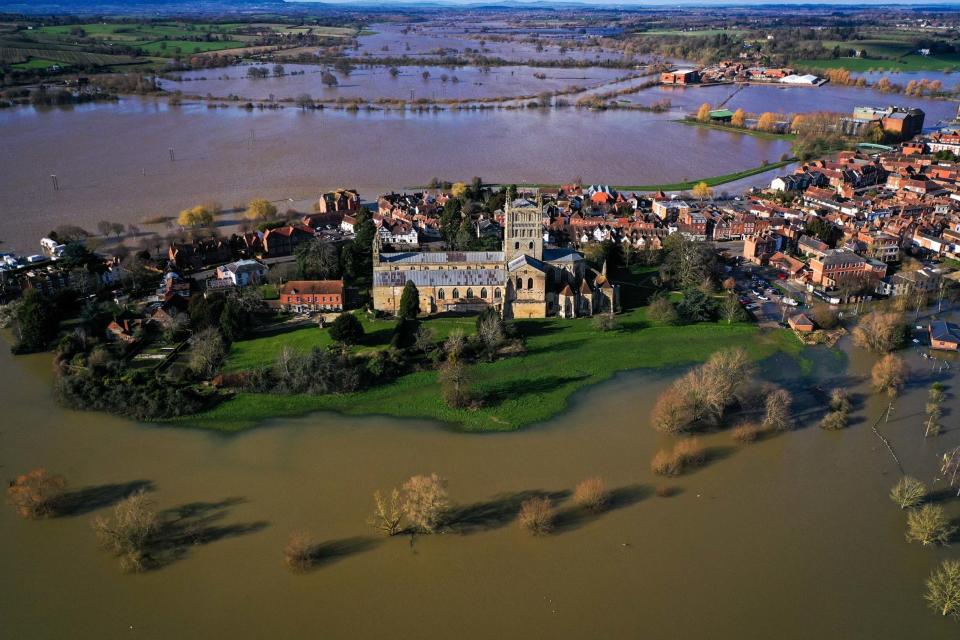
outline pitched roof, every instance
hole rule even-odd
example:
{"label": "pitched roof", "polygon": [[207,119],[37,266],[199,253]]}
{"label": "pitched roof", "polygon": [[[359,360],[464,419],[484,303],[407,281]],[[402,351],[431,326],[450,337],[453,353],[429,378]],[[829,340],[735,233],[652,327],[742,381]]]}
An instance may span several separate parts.
{"label": "pitched roof", "polygon": [[306,280],[304,281],[290,281],[281,286],[280,294],[302,294],[306,295],[317,294],[331,294],[342,295],[343,291],[343,280]]}
{"label": "pitched roof", "polygon": [[512,272],[527,265],[532,267],[537,270],[546,273],[547,267],[543,262],[531,256],[525,254],[516,257],[508,263],[508,270]]}

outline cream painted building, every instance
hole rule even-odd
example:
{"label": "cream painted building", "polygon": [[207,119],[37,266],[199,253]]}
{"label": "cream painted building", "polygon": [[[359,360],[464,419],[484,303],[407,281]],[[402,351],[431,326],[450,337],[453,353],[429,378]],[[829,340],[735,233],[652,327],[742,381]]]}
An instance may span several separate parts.
{"label": "cream painted building", "polygon": [[618,289],[602,275],[593,271],[590,284],[583,255],[570,249],[544,248],[542,206],[524,199],[518,199],[506,205],[503,251],[481,252],[384,252],[380,236],[375,237],[373,252],[373,301],[375,309],[395,314],[399,308],[403,288],[408,281],[414,283],[419,291],[421,312],[427,314],[476,311],[492,306],[506,318],[540,318],[558,315],[565,317],[589,314],[618,307]]}

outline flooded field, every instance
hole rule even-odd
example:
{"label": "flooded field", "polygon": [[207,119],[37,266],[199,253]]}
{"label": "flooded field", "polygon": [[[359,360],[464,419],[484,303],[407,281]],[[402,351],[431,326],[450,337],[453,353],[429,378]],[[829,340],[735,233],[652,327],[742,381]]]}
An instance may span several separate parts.
{"label": "flooded field", "polygon": [[[391,24],[383,23],[371,25],[372,35],[359,36],[359,48],[348,52],[352,56],[388,57],[399,56],[433,57],[441,54],[480,55],[518,61],[568,59],[597,61],[622,59],[621,52],[593,48],[588,50],[572,49],[561,51],[561,45],[551,41],[555,35],[562,34],[569,39],[582,39],[584,35],[600,35],[604,30],[591,29],[589,34],[575,35],[569,31],[539,31],[541,50],[533,43],[515,41],[519,38],[531,35],[529,31],[519,32],[509,28],[505,23],[496,21],[480,22],[468,25],[446,21],[435,21],[419,24]],[[509,36],[511,41],[496,41],[497,37]]]}
{"label": "flooded field", "polygon": [[660,86],[644,90],[630,97],[633,101],[648,105],[663,99],[669,99],[674,106],[686,113],[694,112],[705,102],[715,106],[726,101],[724,106],[732,110],[743,108],[746,112],[757,113],[768,111],[783,113],[800,113],[820,111],[851,113],[856,106],[879,106],[896,105],[921,108],[926,113],[925,126],[930,127],[941,121],[956,117],[958,102],[950,100],[939,100],[879,92],[871,89],[837,86],[828,84],[820,87],[800,87],[790,88],[773,85],[751,85],[738,90],[737,86],[723,85],[684,88]]}
{"label": "flooded field", "polygon": [[[66,475],[73,489],[96,488],[72,516],[37,522],[19,520],[6,505],[0,511],[0,573],[5,576],[0,606],[4,637],[32,639],[274,637],[376,638],[717,638],[849,639],[956,638],[957,626],[925,609],[922,582],[935,565],[958,550],[931,550],[904,542],[905,516],[886,496],[900,472],[869,427],[886,404],[864,386],[873,359],[844,349],[811,351],[805,367],[779,359],[765,363],[764,374],[793,388],[804,428],[750,446],[733,446],[727,432],[704,436],[714,461],[691,475],[664,482],[649,472],[649,459],[670,441],[654,433],[646,420],[652,400],[672,375],[629,374],[580,395],[567,415],[520,433],[479,436],[461,434],[438,425],[376,417],[357,419],[324,414],[273,423],[233,438],[189,430],[142,426],[108,416],[61,411],[51,402],[49,355],[15,359],[0,348],[0,400],[6,409],[0,433],[0,465],[7,476],[39,464]],[[123,575],[112,557],[97,548],[89,521],[115,495],[147,482],[157,509],[178,508],[208,536],[208,542],[179,548],[164,567],[143,575]],[[366,525],[373,490],[391,487],[411,474],[435,471],[449,478],[451,496],[472,515],[458,533],[381,540]],[[888,424],[881,425],[910,474],[932,482],[939,452],[960,442],[954,418],[959,399],[950,379],[946,434],[924,441],[921,423],[929,362],[910,354],[916,377]],[[520,531],[512,516],[518,494],[538,490],[564,493],[583,477],[600,474],[617,493],[613,510],[596,517],[568,518],[555,534],[538,540]],[[844,385],[856,396],[854,418],[848,431],[829,433],[812,426],[821,414],[808,389]],[[327,561],[303,576],[284,569],[281,550],[291,532],[305,528],[327,545]],[[663,499],[652,494],[660,483],[676,488],[676,495]],[[960,517],[960,502],[944,502],[952,518]]]}
{"label": "flooded field", "polygon": [[[13,109],[0,112],[5,152],[0,160],[0,191],[5,249],[35,252],[40,237],[58,224],[71,223],[93,228],[103,218],[136,224],[151,216],[170,215],[201,202],[215,200],[228,207],[262,196],[278,202],[278,206],[308,207],[321,191],[342,186],[358,188],[367,199],[389,190],[426,184],[433,177],[465,181],[476,175],[490,181],[526,183],[559,183],[581,175],[585,181],[615,184],[651,184],[723,174],[775,161],[790,149],[789,142],[697,128],[668,122],[675,115],[617,111],[597,112],[580,109],[430,113],[317,111],[304,113],[293,107],[280,111],[211,110],[204,103],[171,108],[163,101],[128,99],[116,104],[87,105],[71,109]],[[53,191],[49,175],[57,174],[61,191]],[[169,149],[174,148],[175,162],[170,162]]]}
{"label": "flooded field", "polygon": [[[492,67],[487,70],[471,67],[410,66],[397,68],[398,73],[395,77],[386,66],[359,67],[346,76],[334,70],[338,85],[327,87],[322,81],[323,66],[315,65],[284,64],[287,76],[251,79],[245,75],[250,66],[229,67],[224,69],[190,71],[179,75],[182,80],[163,80],[161,84],[165,90],[182,92],[193,95],[223,97],[233,95],[255,100],[294,98],[305,93],[317,100],[362,99],[373,101],[384,98],[414,101],[419,99],[442,100],[459,100],[534,95],[546,91],[562,91],[576,86],[589,88],[627,76],[632,72],[621,69],[587,68],[544,68],[521,66]],[[539,79],[534,74],[546,76]]]}

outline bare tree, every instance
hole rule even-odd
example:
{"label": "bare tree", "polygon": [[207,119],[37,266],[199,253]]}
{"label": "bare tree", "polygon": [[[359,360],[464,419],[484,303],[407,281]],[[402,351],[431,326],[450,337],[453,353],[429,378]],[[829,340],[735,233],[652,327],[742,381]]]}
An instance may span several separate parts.
{"label": "bare tree", "polygon": [[159,519],[145,493],[142,489],[115,505],[113,519],[96,516],[93,526],[101,545],[120,557],[121,567],[128,571],[141,571],[147,568],[149,543],[159,528]]}
{"label": "bare tree", "polygon": [[447,405],[453,408],[464,408],[470,403],[470,385],[472,378],[469,370],[466,364],[455,358],[450,358],[440,366],[438,376],[442,395]]}
{"label": "bare tree", "polygon": [[546,497],[534,497],[522,502],[518,518],[520,526],[534,535],[547,535],[553,530],[554,522],[554,516],[550,499]]}
{"label": "bare tree", "polygon": [[786,390],[781,388],[777,388],[771,393],[767,397],[765,404],[765,414],[763,422],[764,427],[769,429],[782,431],[791,430],[794,426],[790,413],[792,402],[791,394]]}
{"label": "bare tree", "polygon": [[455,329],[450,331],[446,340],[444,343],[444,352],[447,354],[448,358],[459,358],[465,346],[465,340],[463,331],[459,329]]}
{"label": "bare tree", "polygon": [[9,485],[7,491],[8,499],[22,518],[37,518],[49,515],[53,512],[57,500],[63,493],[66,487],[66,479],[61,475],[52,473],[43,467],[33,469],[16,477]]}
{"label": "bare tree", "polygon": [[291,570],[300,572],[308,570],[312,566],[314,559],[314,550],[316,546],[309,533],[302,531],[293,532],[284,548],[284,559],[285,563]]}
{"label": "bare tree", "polygon": [[943,454],[941,462],[941,467],[940,472],[944,478],[949,480],[951,488],[956,487],[958,496],[960,496],[960,447],[957,447]]}
{"label": "bare tree", "polygon": [[191,370],[203,377],[209,377],[216,371],[226,354],[226,346],[219,330],[213,327],[209,327],[194,334],[190,339],[191,346],[189,362]]}
{"label": "bare tree", "polygon": [[422,533],[432,533],[436,531],[442,526],[450,508],[450,503],[447,490],[447,481],[434,472],[429,475],[417,475],[410,478],[403,486],[404,512],[409,521]]}
{"label": "bare tree", "polygon": [[918,505],[923,501],[927,494],[927,489],[924,483],[916,479],[909,476],[903,476],[891,490],[890,498],[903,509],[912,508]]}
{"label": "bare tree", "polygon": [[937,545],[935,544],[947,545],[956,529],[950,522],[942,506],[930,504],[926,504],[917,509],[912,509],[908,514],[908,530],[906,536],[907,540],[919,542],[924,546]]}
{"label": "bare tree", "polygon": [[952,616],[960,621],[960,560],[944,560],[936,571],[931,574],[927,581],[927,591],[925,597],[930,607],[943,616]]}
{"label": "bare tree", "polygon": [[864,316],[853,330],[852,337],[856,346],[880,353],[889,353],[903,342],[905,328],[900,313],[875,311]]}
{"label": "bare tree", "polygon": [[400,491],[394,487],[388,500],[384,497],[379,490],[375,492],[374,496],[375,508],[374,514],[368,522],[370,525],[389,536],[393,536],[398,534],[403,530],[401,525],[403,514],[403,506]]}
{"label": "bare tree", "polygon": [[573,496],[573,500],[576,505],[589,511],[598,512],[602,511],[606,506],[609,500],[609,493],[602,478],[597,476],[586,479],[577,484],[574,490]]}
{"label": "bare tree", "polygon": [[506,337],[503,321],[498,315],[492,314],[488,314],[480,320],[478,328],[478,336],[490,360],[492,360],[497,351],[504,342]]}
{"label": "bare tree", "polygon": [[907,366],[903,359],[893,354],[887,354],[876,363],[871,372],[872,384],[876,391],[885,393],[891,398],[895,398],[903,388],[908,374]]}
{"label": "bare tree", "polygon": [[925,407],[927,418],[925,422],[925,437],[929,437],[939,435],[941,428],[940,420],[942,416],[942,402],[945,396],[943,383],[935,382],[930,388],[928,394],[928,400]]}

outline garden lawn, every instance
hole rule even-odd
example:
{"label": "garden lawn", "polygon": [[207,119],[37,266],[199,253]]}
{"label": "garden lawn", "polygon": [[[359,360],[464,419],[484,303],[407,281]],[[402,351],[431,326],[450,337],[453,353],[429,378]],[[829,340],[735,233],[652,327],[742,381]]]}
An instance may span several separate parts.
{"label": "garden lawn", "polygon": [[[300,351],[308,351],[316,347],[322,348],[332,344],[328,329],[322,329],[316,326],[310,326],[235,342],[232,346],[222,370],[228,373],[269,366],[275,362],[283,347],[288,346]],[[362,353],[385,348],[389,345],[397,321],[390,319],[371,319],[363,314],[356,314],[364,327],[365,337],[361,343],[352,347],[353,352]],[[466,336],[475,333],[476,317],[442,317],[425,320],[423,324],[434,330],[438,341],[443,341],[453,329],[460,328]]]}
{"label": "garden lawn", "polygon": [[174,420],[173,424],[231,432],[250,428],[268,419],[303,415],[314,411],[329,410],[350,414],[375,414],[436,420],[458,425],[466,431],[512,431],[550,418],[564,411],[573,393],[611,378],[617,372],[638,369],[665,369],[704,361],[712,353],[720,348],[744,347],[756,361],[781,350],[796,357],[803,347],[791,333],[781,329],[762,332],[752,324],[703,324],[684,326],[653,325],[646,320],[644,308],[620,316],[620,330],[608,332],[597,332],[589,319],[566,320],[554,319],[517,322],[527,339],[526,355],[470,366],[475,380],[473,390],[484,400],[481,408],[460,410],[447,407],[442,401],[435,371],[411,373],[391,383],[356,393],[324,396],[300,395],[270,395],[241,393],[206,412]]}

